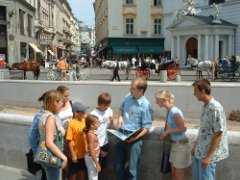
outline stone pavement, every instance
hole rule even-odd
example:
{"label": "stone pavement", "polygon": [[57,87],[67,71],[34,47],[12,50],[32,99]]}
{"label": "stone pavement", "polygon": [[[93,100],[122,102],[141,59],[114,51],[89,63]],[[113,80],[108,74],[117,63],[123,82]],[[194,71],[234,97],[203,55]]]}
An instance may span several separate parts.
{"label": "stone pavement", "polygon": [[40,179],[40,174],[38,174],[35,176],[29,173],[27,170],[14,168],[1,165],[0,166],[0,179],[3,180],[36,180]]}

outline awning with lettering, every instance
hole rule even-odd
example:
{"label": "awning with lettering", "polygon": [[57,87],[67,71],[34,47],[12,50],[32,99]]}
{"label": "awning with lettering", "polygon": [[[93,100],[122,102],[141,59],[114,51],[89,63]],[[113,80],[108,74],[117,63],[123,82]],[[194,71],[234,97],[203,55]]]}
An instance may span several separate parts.
{"label": "awning with lettering", "polygon": [[29,44],[33,49],[34,51],[38,53],[42,53],[42,51],[33,43],[29,43]]}
{"label": "awning with lettering", "polygon": [[137,46],[113,46],[112,49],[113,49],[113,53],[116,54],[138,54],[138,51]]}
{"label": "awning with lettering", "polygon": [[164,50],[165,49],[161,46],[138,46],[139,50],[139,53],[142,54],[161,54]]}
{"label": "awning with lettering", "polygon": [[53,56],[56,55],[50,50],[47,51]]}

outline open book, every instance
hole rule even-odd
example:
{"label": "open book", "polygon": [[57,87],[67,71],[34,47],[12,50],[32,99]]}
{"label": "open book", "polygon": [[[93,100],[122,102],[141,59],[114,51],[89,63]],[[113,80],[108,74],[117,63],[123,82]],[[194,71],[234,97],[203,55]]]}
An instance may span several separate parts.
{"label": "open book", "polygon": [[132,132],[133,133],[123,133],[117,130],[111,129],[106,130],[109,132],[123,141],[124,141],[133,136],[141,132],[142,128],[141,128],[137,130]]}

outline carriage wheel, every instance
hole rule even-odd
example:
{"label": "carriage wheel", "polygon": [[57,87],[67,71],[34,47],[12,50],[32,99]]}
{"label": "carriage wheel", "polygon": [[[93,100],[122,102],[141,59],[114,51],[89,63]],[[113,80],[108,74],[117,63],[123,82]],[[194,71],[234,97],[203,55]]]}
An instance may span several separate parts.
{"label": "carriage wheel", "polygon": [[57,79],[57,73],[56,72],[52,70],[48,70],[46,76],[47,76],[47,80],[52,81],[56,81]]}
{"label": "carriage wheel", "polygon": [[169,80],[175,80],[176,78],[177,72],[177,68],[174,66],[169,66],[167,70],[167,75]]}
{"label": "carriage wheel", "polygon": [[240,79],[240,74],[239,70],[237,70],[233,73],[232,74],[230,80],[234,82],[238,81],[239,77]]}
{"label": "carriage wheel", "polygon": [[78,72],[77,79],[80,80],[85,80],[90,79],[91,75],[91,73],[89,69],[80,69],[79,74]]}
{"label": "carriage wheel", "polygon": [[148,69],[144,70],[146,69],[139,69],[141,70],[137,70],[136,75],[137,77],[144,78],[148,79],[150,76],[150,70]]}

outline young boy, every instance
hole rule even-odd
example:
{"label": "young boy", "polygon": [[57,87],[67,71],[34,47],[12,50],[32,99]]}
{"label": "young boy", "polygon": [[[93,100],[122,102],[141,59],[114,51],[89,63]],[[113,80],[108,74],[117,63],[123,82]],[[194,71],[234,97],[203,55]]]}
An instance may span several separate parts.
{"label": "young boy", "polygon": [[69,166],[70,180],[76,180],[78,176],[81,180],[85,180],[84,173],[85,169],[86,171],[86,166],[85,164],[84,157],[86,153],[86,140],[84,131],[85,125],[85,112],[88,107],[78,102],[77,102],[72,105],[73,114],[73,119],[69,122],[67,132],[66,138],[69,143],[69,147],[71,159],[70,157],[69,162]]}
{"label": "young boy", "polygon": [[111,102],[111,97],[109,93],[104,93],[101,93],[98,98],[98,107],[91,112],[91,113],[99,118],[99,126],[97,131],[97,135],[99,140],[100,148],[101,152],[100,150],[99,162],[102,169],[103,169],[106,163],[106,158],[108,150],[108,138],[107,129],[109,128],[113,128],[113,121],[114,117],[113,116],[113,112],[111,108],[109,107]]}

